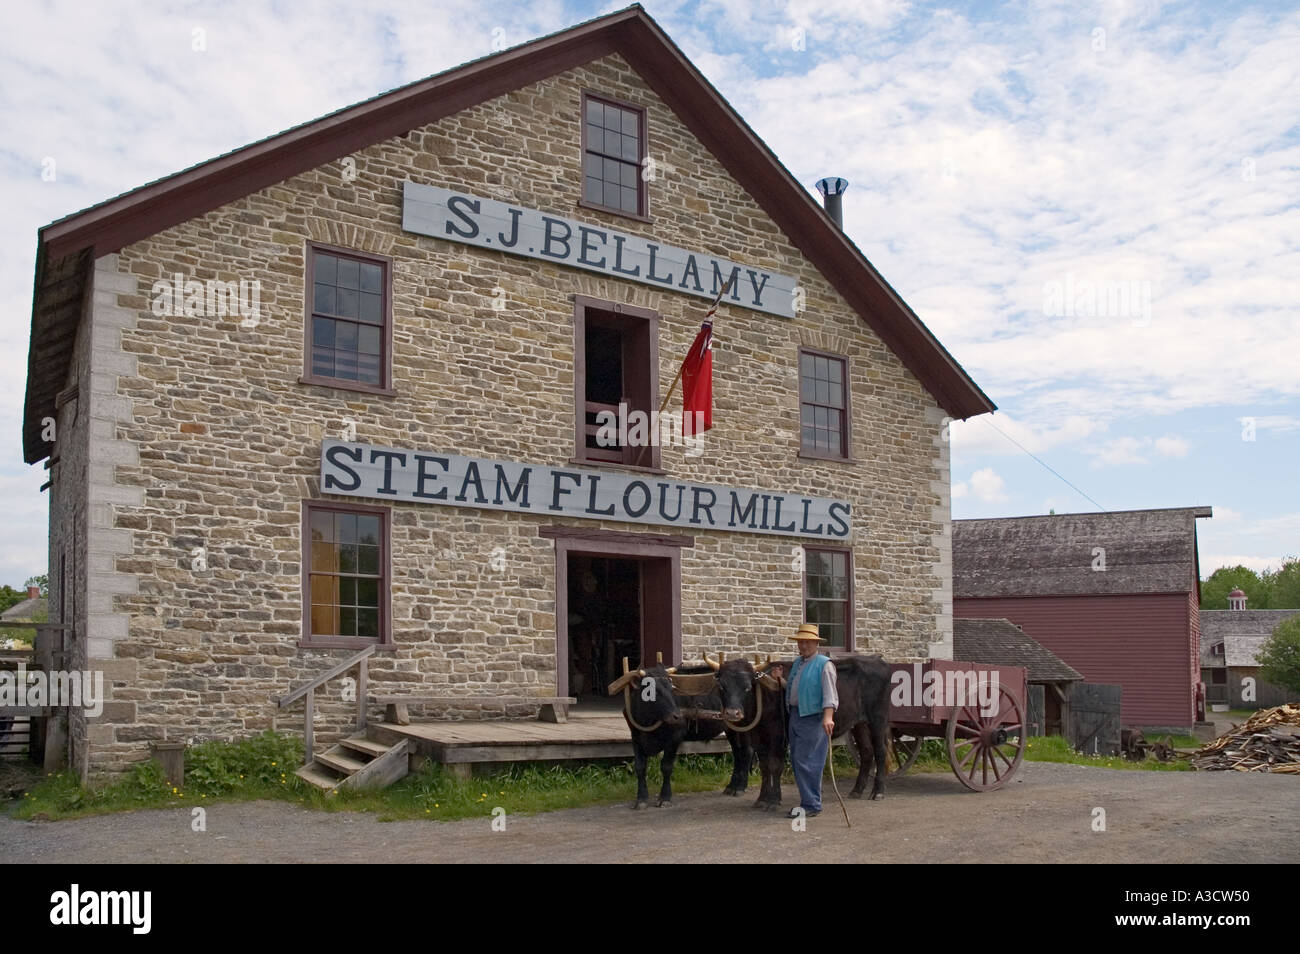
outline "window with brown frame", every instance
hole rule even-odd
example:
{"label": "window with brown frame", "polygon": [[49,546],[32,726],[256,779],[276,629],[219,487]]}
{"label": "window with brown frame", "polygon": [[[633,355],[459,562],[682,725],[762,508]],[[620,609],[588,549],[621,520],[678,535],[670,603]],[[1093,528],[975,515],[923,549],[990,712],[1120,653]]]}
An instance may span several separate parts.
{"label": "window with brown frame", "polygon": [[850,442],[849,418],[848,363],[845,357],[801,348],[799,354],[801,455],[837,459],[848,459]]}
{"label": "window with brown frame", "polygon": [[606,462],[653,469],[660,468],[660,444],[657,435],[652,433],[652,412],[658,408],[658,313],[648,309],[575,296],[575,461],[591,463]]}
{"label": "window with brown frame", "polygon": [[583,92],[582,99],[583,190],[580,205],[631,216],[644,217],[648,215],[646,185],[641,173],[646,154],[646,114],[645,109]]}
{"label": "window with brown frame", "polygon": [[853,618],[852,613],[853,588],[852,583],[852,556],[849,550],[805,546],[804,585],[805,621],[819,625],[819,634],[826,640],[825,647],[852,651]]}
{"label": "window with brown frame", "polygon": [[304,553],[304,621],[303,644],[331,648],[356,648],[391,644],[389,613],[389,514],[385,508],[312,501],[304,502],[303,517]]}
{"label": "window with brown frame", "polygon": [[303,383],[390,394],[391,313],[391,263],[389,259],[310,243],[307,250],[306,341]]}

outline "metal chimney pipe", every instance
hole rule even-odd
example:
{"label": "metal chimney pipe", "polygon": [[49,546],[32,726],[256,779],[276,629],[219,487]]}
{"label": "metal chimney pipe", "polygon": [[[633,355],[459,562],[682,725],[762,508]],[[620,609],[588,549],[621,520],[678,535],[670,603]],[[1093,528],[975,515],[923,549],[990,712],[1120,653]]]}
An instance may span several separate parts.
{"label": "metal chimney pipe", "polygon": [[824,210],[838,228],[843,229],[842,196],[847,189],[849,184],[847,180],[839,177],[829,177],[818,180],[816,185],[823,198]]}

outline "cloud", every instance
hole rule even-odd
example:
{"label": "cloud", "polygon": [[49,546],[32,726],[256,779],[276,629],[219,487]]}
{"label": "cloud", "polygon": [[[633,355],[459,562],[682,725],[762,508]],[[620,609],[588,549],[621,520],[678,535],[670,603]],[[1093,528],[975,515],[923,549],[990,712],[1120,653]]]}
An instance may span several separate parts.
{"label": "cloud", "polygon": [[1140,452],[1149,445],[1150,439],[1140,439],[1132,437],[1121,437],[1102,445],[1093,452],[1094,456],[1093,466],[1097,467],[1105,465],[1113,466],[1139,464],[1145,464],[1149,462]]}
{"label": "cloud", "polygon": [[1276,570],[1281,562],[1278,557],[1253,554],[1239,554],[1209,553],[1201,552],[1199,560],[1202,578],[1207,578],[1218,569],[1228,567],[1244,566],[1257,572],[1268,570]]}
{"label": "cloud", "polygon": [[952,499],[960,499],[971,496],[983,502],[993,503],[1006,501],[1010,498],[1005,492],[1005,480],[991,468],[983,468],[973,472],[968,482],[957,482],[952,487]]}
{"label": "cloud", "polygon": [[1156,451],[1161,457],[1179,459],[1186,457],[1191,446],[1187,441],[1177,437],[1167,435],[1154,440],[1154,446]]}

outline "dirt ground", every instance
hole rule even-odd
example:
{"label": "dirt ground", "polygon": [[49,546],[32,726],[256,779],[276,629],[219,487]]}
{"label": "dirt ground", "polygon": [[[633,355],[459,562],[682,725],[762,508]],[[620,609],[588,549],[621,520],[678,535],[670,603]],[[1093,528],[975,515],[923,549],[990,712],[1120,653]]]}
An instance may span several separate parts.
{"label": "dirt ground", "polygon": [[[1056,861],[1094,863],[1300,862],[1300,777],[1263,774],[1123,771],[1046,763],[1025,763],[1017,780],[998,793],[970,794],[948,773],[911,775],[892,782],[888,797],[878,802],[846,800],[853,827],[848,830],[828,786],[826,812],[797,833],[783,817],[750,809],[756,790],[738,799],[715,793],[678,796],[672,808],[633,812],[624,804],[505,818],[506,831],[492,831],[491,817],[447,823],[412,821],[383,823],[366,814],[316,812],[277,802],[208,805],[206,833],[192,832],[190,809],[144,811],[59,822],[24,822],[0,815],[0,863],[301,862],[698,862],[703,841],[711,860],[727,862],[1028,862]],[[1105,832],[1092,831],[1097,807],[1105,810]]]}

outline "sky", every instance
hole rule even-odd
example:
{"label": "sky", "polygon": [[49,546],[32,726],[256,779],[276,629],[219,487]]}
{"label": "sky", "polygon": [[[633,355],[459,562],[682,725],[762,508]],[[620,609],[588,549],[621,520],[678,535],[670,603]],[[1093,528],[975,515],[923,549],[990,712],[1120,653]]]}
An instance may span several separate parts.
{"label": "sky", "polygon": [[[1209,505],[1215,517],[1198,521],[1201,571],[1238,563],[1262,570],[1300,552],[1300,9],[1293,3],[1038,2],[939,4],[872,0],[649,2],[643,5],[807,189],[827,174],[850,180],[844,203],[845,231],[1000,409],[951,427],[954,518]],[[7,520],[0,534],[0,582],[16,586],[46,567],[45,470],[23,464],[20,437],[37,229],[51,221],[231,149],[412,81],[624,6],[545,0],[516,4],[488,0],[82,3],[15,3],[0,38],[0,492]]]}

